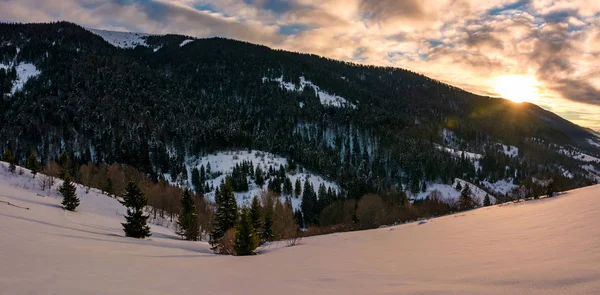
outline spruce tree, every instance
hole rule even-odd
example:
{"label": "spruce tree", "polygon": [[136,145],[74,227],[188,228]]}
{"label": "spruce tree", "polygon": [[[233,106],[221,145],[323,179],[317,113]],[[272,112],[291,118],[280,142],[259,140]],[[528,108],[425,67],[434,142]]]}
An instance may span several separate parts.
{"label": "spruce tree", "polygon": [[318,209],[318,202],[316,194],[309,180],[304,182],[303,194],[301,206],[302,211],[304,216],[304,220],[306,224],[316,224],[318,215],[319,214]]}
{"label": "spruce tree", "polygon": [[199,238],[199,231],[198,216],[193,196],[189,190],[185,189],[182,195],[181,199],[181,203],[180,210],[177,222],[179,229],[177,233],[179,235],[186,240],[191,241],[197,241]]}
{"label": "spruce tree", "polygon": [[62,205],[64,209],[70,211],[74,211],[79,205],[80,201],[76,194],[76,189],[75,185],[71,181],[71,176],[67,173],[64,180],[62,185],[58,189],[59,192],[63,197]]}
{"label": "spruce tree", "polygon": [[257,166],[255,174],[255,183],[260,187],[262,187],[265,183],[264,174],[260,166]]}
{"label": "spruce tree", "polygon": [[295,191],[294,189],[295,197],[298,198],[299,198],[302,192],[301,182],[299,177],[298,177],[295,182]]}
{"label": "spruce tree", "polygon": [[490,197],[487,193],[486,195],[483,202],[483,206],[491,206],[491,202]]}
{"label": "spruce tree", "polygon": [[35,178],[36,175],[40,168],[40,165],[34,152],[31,152],[27,162],[26,168],[31,170],[31,172]]}
{"label": "spruce tree", "polygon": [[459,198],[459,208],[461,211],[468,210],[475,208],[475,202],[473,199],[472,193],[469,185],[465,185],[465,186],[461,192],[461,194]]}
{"label": "spruce tree", "polygon": [[9,163],[12,162],[14,158],[13,157],[12,150],[11,152],[10,148],[8,148],[4,151],[2,160],[5,162]]}
{"label": "spruce tree", "polygon": [[461,191],[462,191],[462,187],[460,182],[457,182],[456,189],[456,190]]}
{"label": "spruce tree", "polygon": [[15,172],[16,168],[15,160],[12,151],[8,148],[4,151],[3,160],[8,163],[9,163],[9,170],[13,173]]}
{"label": "spruce tree", "polygon": [[261,240],[261,244],[262,243],[268,242],[272,240],[274,236],[273,231],[273,207],[271,206],[265,206],[264,209],[264,221],[262,230],[260,236]]}
{"label": "spruce tree", "polygon": [[236,228],[236,234],[234,246],[235,252],[237,256],[253,255],[255,254],[255,250],[258,245],[258,238],[256,235],[251,218],[251,214],[249,209],[245,207],[242,210],[239,223]]}
{"label": "spruce tree", "polygon": [[554,182],[552,179],[548,184],[546,188],[546,196],[549,197],[553,197],[555,192],[555,187]]}
{"label": "spruce tree", "polygon": [[220,241],[228,230],[235,227],[237,223],[238,214],[238,210],[233,188],[231,177],[227,177],[225,183],[221,184],[220,196],[216,202],[216,211],[214,228],[210,235],[210,239],[211,249],[217,253],[222,253],[222,249],[220,249]]}
{"label": "spruce tree", "polygon": [[203,182],[200,181],[200,175],[199,171],[195,166],[192,170],[191,178],[191,182],[197,192],[202,192],[203,187]]}
{"label": "spruce tree", "polygon": [[250,212],[250,215],[253,227],[254,227],[254,232],[259,233],[262,227],[262,210],[260,202],[257,196],[253,196]]}
{"label": "spruce tree", "polygon": [[143,209],[147,204],[147,199],[136,184],[131,181],[126,186],[122,201],[119,202],[127,208],[126,222],[122,224],[126,237],[140,238],[141,239],[151,236],[150,228],[147,224],[147,220],[149,216],[143,216]]}
{"label": "spruce tree", "polygon": [[59,178],[64,180],[70,168],[70,160],[68,154],[64,150],[59,159],[59,164],[61,168],[61,169],[59,172]]}
{"label": "spruce tree", "polygon": [[293,192],[293,188],[292,183],[289,177],[286,177],[284,181],[283,188],[283,194],[287,196],[291,196]]}

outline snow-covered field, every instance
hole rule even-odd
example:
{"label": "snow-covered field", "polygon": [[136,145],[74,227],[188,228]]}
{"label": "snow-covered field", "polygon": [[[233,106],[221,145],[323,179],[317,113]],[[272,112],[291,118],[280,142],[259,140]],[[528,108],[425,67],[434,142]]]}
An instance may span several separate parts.
{"label": "snow-covered field", "polygon": [[[493,206],[425,221],[372,230],[304,238],[298,246],[273,245],[260,250],[260,255],[249,257],[218,256],[211,254],[206,242],[189,242],[180,240],[168,229],[152,225],[153,237],[144,241],[124,237],[121,228],[123,208],[116,200],[93,192],[85,195],[80,188],[81,205],[76,212],[62,211],[58,196],[40,197],[29,172],[21,176],[8,174],[2,162],[0,173],[0,294],[184,294],[198,292],[212,294],[537,294],[597,294],[600,290],[600,214],[600,185],[567,192],[555,198]],[[9,202],[30,210],[10,206],[2,202]]]}
{"label": "snow-covered field", "polygon": [[[188,179],[191,179],[192,170],[194,167],[200,169],[201,166],[207,167],[209,162],[212,172],[220,172],[221,175],[208,181],[209,184],[216,187],[222,183],[227,175],[232,173],[233,169],[236,164],[240,164],[244,161],[251,161],[255,170],[259,165],[265,173],[272,167],[275,171],[279,170],[280,165],[286,166],[288,162],[287,159],[267,152],[241,150],[239,151],[229,151],[212,154],[198,158],[190,158],[186,159],[186,165],[188,173]],[[327,187],[339,192],[338,185],[306,170],[301,172],[291,173],[286,173],[294,186],[296,179],[301,179],[302,187],[305,181],[310,181],[316,193],[322,183]],[[249,192],[243,192],[235,193],[238,205],[250,205],[253,196],[260,196],[263,189],[267,189],[267,183],[261,187],[257,186],[249,177]],[[291,199],[293,208],[296,209],[300,207],[301,201],[301,196]],[[205,196],[209,198],[214,198],[214,193],[210,193]],[[167,175],[167,180],[171,177]]]}
{"label": "snow-covered field", "polygon": [[134,48],[138,46],[148,46],[146,42],[146,37],[151,36],[150,34],[140,33],[125,32],[109,31],[104,30],[92,29],[88,28],[87,30],[101,37],[106,41],[112,45],[116,47],[123,48]]}

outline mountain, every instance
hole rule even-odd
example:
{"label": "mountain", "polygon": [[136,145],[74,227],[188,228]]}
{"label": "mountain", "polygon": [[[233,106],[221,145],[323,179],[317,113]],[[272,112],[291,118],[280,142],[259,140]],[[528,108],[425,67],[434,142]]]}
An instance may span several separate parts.
{"label": "mountain", "polygon": [[259,255],[251,257],[235,257],[213,254],[208,243],[182,240],[170,229],[151,224],[152,238],[143,240],[124,237],[122,227],[126,208],[116,200],[93,190],[86,194],[82,186],[76,186],[82,203],[74,213],[61,209],[61,198],[54,189],[41,191],[29,172],[19,175],[8,172],[6,163],[0,162],[0,250],[2,294],[184,294],[197,289],[199,293],[230,294],[565,294],[595,294],[600,288],[600,244],[599,185],[567,192],[554,198],[518,203],[508,203],[426,220],[371,230],[303,238],[297,246],[287,247],[287,243],[272,243],[259,248]]}
{"label": "mountain", "polygon": [[514,187],[525,186],[530,191],[551,180],[561,189],[590,185],[597,180],[599,150],[597,137],[588,131],[532,104],[517,104],[502,99],[479,96],[412,72],[398,68],[369,66],[337,61],[313,55],[294,53],[223,38],[199,39],[186,36],[111,32],[88,29],[70,23],[61,22],[48,24],[0,24],[0,122],[0,149],[13,148],[19,163],[24,163],[30,152],[35,151],[44,162],[56,159],[62,150],[70,153],[75,164],[97,162],[130,164],[157,180],[168,177],[183,185],[189,185],[190,173],[187,159],[228,150],[260,150],[285,157],[337,184],[345,196],[357,199],[369,192],[380,193],[395,187],[417,196],[435,184],[452,185],[458,177],[479,186],[500,199],[512,197],[497,182],[504,181]]}

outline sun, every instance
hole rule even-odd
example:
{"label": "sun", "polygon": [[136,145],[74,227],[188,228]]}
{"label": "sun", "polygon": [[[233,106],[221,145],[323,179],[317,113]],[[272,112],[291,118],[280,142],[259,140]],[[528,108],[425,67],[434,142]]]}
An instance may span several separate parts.
{"label": "sun", "polygon": [[538,93],[537,88],[538,82],[532,76],[512,75],[503,75],[495,78],[493,86],[496,92],[504,98],[517,103],[528,102],[536,102]]}

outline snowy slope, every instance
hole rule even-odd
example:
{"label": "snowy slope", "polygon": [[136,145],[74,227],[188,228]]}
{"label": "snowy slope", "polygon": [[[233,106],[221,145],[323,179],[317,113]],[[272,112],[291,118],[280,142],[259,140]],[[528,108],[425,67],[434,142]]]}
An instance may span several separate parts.
{"label": "snowy slope", "polygon": [[[312,82],[308,80],[306,80],[304,76],[300,76],[300,83],[299,85],[289,82],[284,81],[284,77],[282,76],[271,80],[268,78],[263,76],[263,83],[269,81],[274,81],[279,83],[281,87],[289,91],[302,91],[306,87],[311,87],[315,91],[319,98],[321,103],[323,106],[340,107],[350,107],[356,110],[357,106],[354,104],[350,103],[344,98],[340,96],[333,94],[327,92],[323,90],[318,86]],[[300,106],[303,107],[303,105]]]}
{"label": "snowy slope", "polygon": [[600,148],[600,140],[596,141],[588,138],[589,139],[586,139],[588,143],[596,147]]}
{"label": "snowy slope", "polygon": [[446,147],[436,144],[434,144],[437,149],[447,152],[455,156],[459,157],[463,155],[464,153],[465,158],[470,159],[468,160],[475,161],[479,160],[484,157],[483,156],[482,154],[479,154],[460,150]]}
{"label": "snowy slope", "polygon": [[569,150],[563,147],[560,147],[559,152],[572,158],[583,162],[595,162],[600,163],[600,159],[590,155],[574,150]]}
{"label": "snowy slope", "polygon": [[190,44],[188,43],[195,41],[192,39],[187,39],[185,40],[181,43],[180,43],[179,47],[182,47],[188,44]]}
{"label": "snowy slope", "polygon": [[[418,193],[415,197],[417,199],[423,199],[429,196],[433,191],[437,190],[441,195],[441,199],[451,203],[452,202],[457,201],[460,196],[460,192],[456,188],[457,184],[460,183],[463,189],[468,183],[471,189],[473,197],[482,205],[486,194],[488,194],[487,192],[471,183],[461,179],[456,178],[452,185],[442,184],[436,183],[428,185],[426,191]],[[489,195],[492,202],[493,203],[497,202],[493,195]],[[491,186],[496,184],[490,184]]]}
{"label": "snowy slope", "polygon": [[148,44],[146,42],[146,37],[151,36],[150,34],[139,33],[110,31],[94,29],[88,29],[87,30],[101,37],[106,41],[112,45],[116,47],[123,48],[134,48],[138,46],[148,47]]}
{"label": "snowy slope", "polygon": [[[200,291],[211,294],[541,294],[596,294],[600,288],[600,229],[597,225],[600,220],[600,185],[571,191],[554,198],[488,207],[425,221],[372,230],[305,238],[295,248],[275,245],[260,249],[260,255],[251,257],[218,256],[211,254],[206,242],[189,242],[180,240],[168,230],[153,226],[153,236],[145,241],[123,237],[120,223],[123,218],[111,211],[117,208],[114,199],[98,194],[81,195],[82,203],[77,212],[65,212],[59,206],[60,199],[53,197],[40,197],[22,180],[32,175],[7,175],[4,163],[0,170],[0,283],[2,294],[142,294],[146,295],[183,294]],[[6,205],[3,201],[29,208],[28,210]]]}
{"label": "snowy slope", "polygon": [[[210,162],[212,172],[220,172],[222,175],[208,181],[210,185],[217,187],[224,180],[226,176],[232,172],[235,165],[240,164],[244,161],[251,161],[255,170],[259,165],[263,171],[267,172],[270,166],[277,171],[281,165],[286,166],[288,162],[287,159],[267,152],[242,150],[238,151],[229,151],[212,154],[199,158],[190,158],[186,159],[186,165],[188,173],[188,179],[191,179],[191,174],[194,167],[200,169],[201,166],[207,167]],[[287,173],[287,177],[289,177],[293,185],[297,178],[301,179],[302,185],[306,180],[310,181],[315,191],[317,191],[322,182],[327,188],[331,187],[332,190],[339,191],[339,186],[336,184],[308,171],[304,170],[303,172]],[[253,196],[260,196],[262,190],[267,188],[266,184],[259,188],[249,177],[249,192],[235,193],[237,202],[239,206],[249,205]],[[297,198],[292,198],[292,204],[295,209],[299,208],[301,203],[301,196]],[[210,193],[205,196],[211,199],[214,197],[214,193]]]}
{"label": "snowy slope", "polygon": [[[37,76],[41,73],[36,67],[36,66],[30,63],[19,63],[16,67],[17,78],[14,82],[11,91],[12,94],[22,90],[26,82],[31,78]],[[11,66],[3,64],[0,64],[0,68],[7,70],[11,68]]]}

